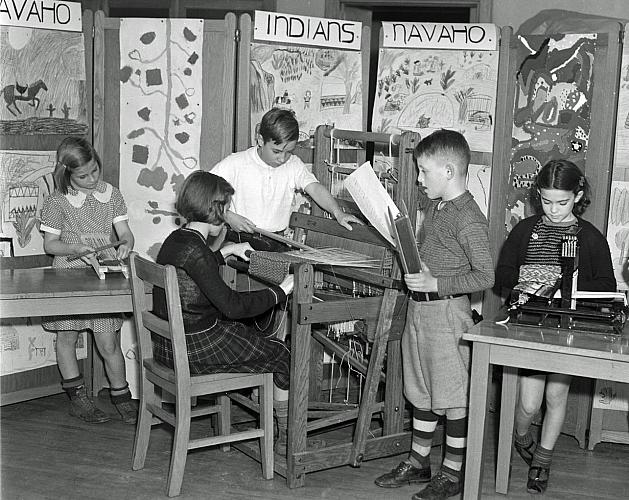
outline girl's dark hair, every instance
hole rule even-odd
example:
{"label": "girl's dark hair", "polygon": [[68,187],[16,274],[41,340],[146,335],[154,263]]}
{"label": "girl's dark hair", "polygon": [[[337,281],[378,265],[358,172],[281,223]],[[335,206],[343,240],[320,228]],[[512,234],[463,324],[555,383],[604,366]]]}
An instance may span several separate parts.
{"label": "girl's dark hair", "polygon": [[534,207],[538,212],[542,212],[542,206],[539,189],[555,189],[573,192],[576,196],[581,190],[583,193],[581,199],[573,206],[573,214],[580,215],[584,213],[587,207],[591,202],[590,198],[591,188],[586,178],[579,167],[569,160],[551,160],[544,165],[537,175],[531,188],[530,197],[532,203]]}
{"label": "girl's dark hair", "polygon": [[75,137],[71,136],[64,139],[57,148],[56,161],[57,161],[53,175],[56,187],[63,195],[67,194],[70,186],[70,177],[74,170],[82,167],[93,160],[97,163],[100,172],[102,172],[102,163],[98,154],[90,142],[81,137]]}
{"label": "girl's dark hair", "polygon": [[189,222],[202,222],[217,225],[224,221],[225,206],[229,203],[234,192],[233,187],[223,178],[209,172],[198,170],[189,175],[184,182],[179,192],[175,206],[177,212]]}
{"label": "girl's dark hair", "polygon": [[280,108],[273,108],[264,114],[259,125],[259,133],[265,143],[272,141],[277,144],[280,144],[291,141],[297,141],[299,138],[299,125],[294,113],[292,110]]}

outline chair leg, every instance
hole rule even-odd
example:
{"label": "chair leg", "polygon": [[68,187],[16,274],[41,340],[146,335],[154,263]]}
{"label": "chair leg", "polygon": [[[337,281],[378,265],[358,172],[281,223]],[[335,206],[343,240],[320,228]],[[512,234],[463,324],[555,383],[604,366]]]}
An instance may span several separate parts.
{"label": "chair leg", "polygon": [[264,384],[259,387],[260,395],[259,399],[260,403],[260,425],[264,430],[264,434],[260,439],[260,444],[262,471],[264,479],[272,479],[274,474],[274,453],[273,440],[274,436],[273,413],[273,374],[266,374],[264,378]]}
{"label": "chair leg", "polygon": [[152,415],[147,408],[147,403],[153,402],[157,399],[155,393],[155,385],[145,379],[142,380],[141,395],[139,405],[139,415],[136,430],[132,458],[132,470],[138,470],[143,469],[148,448],[152,423]]}
{"label": "chair leg", "polygon": [[[221,395],[218,399],[221,407],[218,424],[219,426],[219,435],[227,435],[231,434],[231,401],[229,397],[225,395]],[[223,452],[227,452],[231,449],[229,443],[226,443],[220,446]]]}
{"label": "chair leg", "polygon": [[188,451],[191,417],[190,399],[178,397],[177,402],[174,436],[169,472],[167,483],[167,493],[169,497],[176,496],[180,494]]}

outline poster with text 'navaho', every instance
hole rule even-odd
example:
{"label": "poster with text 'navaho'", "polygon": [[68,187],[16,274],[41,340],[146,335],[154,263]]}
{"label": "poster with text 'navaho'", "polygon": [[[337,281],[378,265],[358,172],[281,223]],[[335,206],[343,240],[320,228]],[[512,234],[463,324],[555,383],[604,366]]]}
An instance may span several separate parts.
{"label": "poster with text 'navaho'", "polygon": [[177,190],[189,173],[200,168],[199,161],[202,109],[202,71],[203,21],[190,19],[120,19],[120,188],[129,209],[130,225],[135,237],[135,249],[142,255],[155,259],[163,240],[182,222],[174,208]]}
{"label": "poster with text 'navaho'", "polygon": [[265,112],[274,107],[284,107],[294,111],[300,127],[300,141],[309,139],[319,124],[330,124],[342,129],[361,130],[363,121],[361,30],[361,23],[357,22],[255,11],[254,41],[251,46],[250,67],[250,103],[252,142],[255,142],[256,128]]}
{"label": "poster with text 'navaho'", "polygon": [[77,33],[44,29],[35,29],[22,27],[0,26],[0,93],[2,97],[0,108],[0,134],[44,134],[83,135],[88,131],[87,118],[85,58],[83,33]]}
{"label": "poster with text 'navaho'", "polygon": [[505,219],[507,231],[511,230],[519,220],[533,214],[529,201],[529,191],[536,174],[549,160],[560,159],[570,160],[584,170],[590,131],[590,119],[594,80],[593,67],[597,38],[597,34],[562,34],[558,35],[519,35],[518,40],[515,82],[516,86],[511,146],[510,178]]}
{"label": "poster with text 'navaho'", "polygon": [[498,66],[497,31],[494,25],[486,24],[383,23],[383,46],[379,52],[376,95],[373,108],[372,128],[374,132],[400,133],[406,130],[418,131],[423,137],[440,128],[456,130],[464,134],[473,151],[492,152]]}

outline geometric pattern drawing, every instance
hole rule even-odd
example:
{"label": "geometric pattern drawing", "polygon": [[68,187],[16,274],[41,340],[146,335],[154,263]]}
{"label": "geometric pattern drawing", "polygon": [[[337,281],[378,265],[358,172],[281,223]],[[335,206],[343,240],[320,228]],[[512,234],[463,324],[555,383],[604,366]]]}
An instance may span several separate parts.
{"label": "geometric pattern drawing", "polygon": [[587,153],[594,79],[592,63],[594,59],[597,39],[596,34],[563,34],[559,35],[520,35],[517,40],[515,86],[514,120],[512,130],[509,184],[506,202],[505,225],[507,233],[521,219],[532,214],[533,210],[529,201],[529,189],[539,169],[551,159],[566,159],[576,163],[583,171]]}
{"label": "geometric pattern drawing", "polygon": [[299,141],[308,141],[319,124],[331,124],[338,128],[354,130],[362,130],[362,52],[319,47],[288,46],[262,43],[252,43],[250,59],[250,105],[252,142],[255,142],[256,127],[264,113],[273,107],[281,107],[293,110],[299,123],[300,134]]}
{"label": "geometric pattern drawing", "polygon": [[51,30],[0,26],[0,134],[46,134],[81,135],[87,132],[87,119],[84,33],[68,32]]}
{"label": "geometric pattern drawing", "polygon": [[425,136],[440,128],[456,130],[464,134],[473,151],[491,152],[493,147],[493,137],[498,65],[498,51],[491,51],[380,48],[379,55],[376,92],[371,126],[373,131],[399,134],[405,130],[415,131]]}
{"label": "geometric pattern drawing", "polygon": [[140,254],[155,259],[165,237],[182,222],[175,211],[174,205],[178,189],[188,174],[201,168],[199,161],[202,111],[203,19],[142,19],[128,18],[120,20],[120,188],[128,207],[130,224],[135,237],[135,248]]}
{"label": "geometric pattern drawing", "polygon": [[8,245],[2,248],[1,253],[5,256],[15,256],[43,254],[43,239],[39,231],[40,215],[43,201],[54,188],[54,183],[52,175],[56,160],[56,153],[43,151],[0,151],[0,235]]}

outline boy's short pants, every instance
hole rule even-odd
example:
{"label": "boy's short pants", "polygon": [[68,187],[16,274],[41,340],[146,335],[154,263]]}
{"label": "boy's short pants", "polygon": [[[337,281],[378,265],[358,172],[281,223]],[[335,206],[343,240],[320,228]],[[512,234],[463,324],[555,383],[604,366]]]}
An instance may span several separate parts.
{"label": "boy's short pants", "polygon": [[467,295],[451,299],[423,302],[409,301],[406,323],[401,342],[403,361],[404,389],[405,395],[414,407],[424,409],[442,409],[468,406],[470,351],[469,343],[461,340],[462,334],[468,331],[474,324],[469,299]]}

